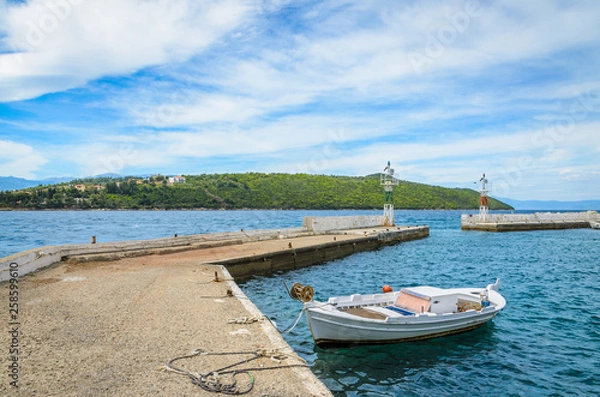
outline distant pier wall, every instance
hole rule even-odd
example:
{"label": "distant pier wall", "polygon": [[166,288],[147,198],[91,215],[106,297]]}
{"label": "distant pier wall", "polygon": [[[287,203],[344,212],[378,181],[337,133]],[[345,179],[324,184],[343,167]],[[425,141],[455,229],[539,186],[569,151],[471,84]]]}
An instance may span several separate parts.
{"label": "distant pier wall", "polygon": [[371,228],[371,227],[384,226],[384,216],[343,216],[337,217],[333,216],[331,217],[304,217],[303,223],[303,227],[316,233],[322,233],[332,231],[352,229]]}
{"label": "distant pier wall", "polygon": [[588,211],[584,212],[568,212],[560,213],[540,212],[532,214],[489,214],[482,220],[478,214],[469,215],[464,213],[461,217],[461,228],[464,230],[476,230],[500,232],[511,231],[544,230],[558,229],[589,228],[591,222],[596,222],[600,221],[600,214],[596,211]]}

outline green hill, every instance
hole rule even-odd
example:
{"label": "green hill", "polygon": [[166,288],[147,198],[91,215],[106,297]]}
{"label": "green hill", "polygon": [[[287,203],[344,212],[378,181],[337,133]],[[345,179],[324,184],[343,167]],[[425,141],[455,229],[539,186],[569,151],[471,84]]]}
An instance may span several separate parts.
{"label": "green hill", "polygon": [[[378,174],[364,177],[334,176],[302,174],[278,174],[244,173],[240,174],[217,174],[185,175],[185,182],[171,182],[165,177],[159,175],[144,179],[134,177],[81,179],[55,185],[39,186],[15,192],[0,192],[0,207],[15,209],[233,209],[378,209],[383,207],[383,193]],[[405,181],[400,181],[394,192],[394,207],[399,209],[479,209],[479,193],[470,189],[452,189]],[[489,204],[491,210],[513,209],[508,205],[490,197]]]}

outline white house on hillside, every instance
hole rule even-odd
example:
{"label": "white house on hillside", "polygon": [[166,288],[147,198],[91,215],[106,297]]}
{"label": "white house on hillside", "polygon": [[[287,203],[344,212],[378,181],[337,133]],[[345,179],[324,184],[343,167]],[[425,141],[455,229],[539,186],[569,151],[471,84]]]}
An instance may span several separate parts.
{"label": "white house on hillside", "polygon": [[181,176],[174,176],[168,178],[168,183],[172,185],[172,184],[179,183],[184,183],[186,182],[185,177]]}

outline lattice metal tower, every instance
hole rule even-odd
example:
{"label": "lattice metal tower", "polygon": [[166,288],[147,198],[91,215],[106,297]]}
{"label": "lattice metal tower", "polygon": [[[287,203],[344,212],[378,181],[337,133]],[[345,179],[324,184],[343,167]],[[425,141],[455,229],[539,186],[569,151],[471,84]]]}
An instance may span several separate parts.
{"label": "lattice metal tower", "polygon": [[395,224],[394,217],[393,194],[393,190],[395,186],[397,186],[399,181],[394,176],[394,169],[391,168],[389,160],[388,161],[383,173],[380,174],[380,183],[384,188],[384,203],[383,226],[392,226]]}
{"label": "lattice metal tower", "polygon": [[481,183],[480,200],[480,206],[479,221],[485,221],[488,214],[488,200],[487,193],[488,195],[487,185],[488,181],[484,173],[482,177],[479,182]]}

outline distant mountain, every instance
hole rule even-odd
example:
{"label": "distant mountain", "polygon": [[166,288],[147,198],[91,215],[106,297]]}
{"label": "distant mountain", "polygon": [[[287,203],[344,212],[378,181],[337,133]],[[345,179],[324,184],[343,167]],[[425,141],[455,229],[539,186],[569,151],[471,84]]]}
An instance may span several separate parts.
{"label": "distant mountain", "polygon": [[37,182],[39,182],[44,185],[55,184],[63,183],[65,182],[69,182],[75,179],[74,177],[54,177],[52,178],[47,178]]}
{"label": "distant mountain", "polygon": [[[76,177],[57,177],[49,178],[41,180],[32,180],[10,176],[0,176],[0,191],[7,191],[18,190],[41,185],[46,185],[57,184],[71,181],[77,179]],[[122,177],[117,174],[102,174],[104,175],[93,176],[99,178],[101,177],[116,178]]]}
{"label": "distant mountain", "polygon": [[505,198],[498,198],[497,199],[515,208],[515,210],[527,210],[534,211],[532,210],[545,211],[578,211],[593,210],[600,211],[600,200],[569,201],[554,201],[532,200],[516,200]]}
{"label": "distant mountain", "polygon": [[75,178],[51,178],[43,180],[31,180],[9,176],[7,177],[0,177],[0,191],[4,191],[17,190],[40,185],[53,184],[67,182]]}
{"label": "distant mountain", "polygon": [[[123,176],[118,174],[112,173],[104,173],[106,174],[101,174],[93,176],[87,177],[85,178],[122,178]],[[74,177],[73,179],[75,179]]]}

